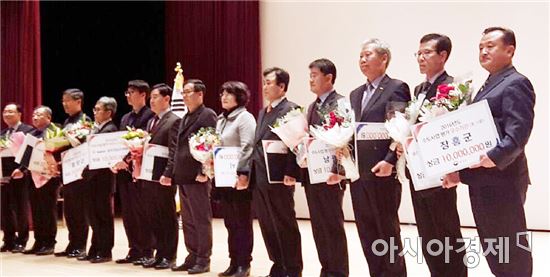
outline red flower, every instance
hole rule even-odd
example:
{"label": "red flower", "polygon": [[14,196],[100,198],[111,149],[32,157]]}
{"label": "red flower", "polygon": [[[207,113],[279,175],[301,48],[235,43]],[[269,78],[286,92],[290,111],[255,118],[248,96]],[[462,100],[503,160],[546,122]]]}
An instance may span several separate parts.
{"label": "red flower", "polygon": [[442,84],[438,86],[437,89],[436,99],[449,98],[449,95],[450,91],[454,90],[454,87],[450,85],[444,84]]}

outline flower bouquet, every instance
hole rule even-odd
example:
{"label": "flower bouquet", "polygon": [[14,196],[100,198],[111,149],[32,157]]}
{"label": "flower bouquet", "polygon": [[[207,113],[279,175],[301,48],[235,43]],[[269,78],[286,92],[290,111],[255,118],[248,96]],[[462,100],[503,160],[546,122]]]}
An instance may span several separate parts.
{"label": "flower bouquet", "polygon": [[213,127],[201,127],[196,133],[191,135],[189,139],[189,146],[190,152],[194,159],[202,163],[202,172],[211,179],[214,177],[213,158],[213,151],[214,147],[221,145],[221,139]]}
{"label": "flower bouquet", "polygon": [[80,121],[74,124],[70,125],[70,127],[65,130],[65,135],[68,140],[73,148],[85,142],[87,137],[91,132],[93,128],[93,122],[89,121],[83,116]]}
{"label": "flower bouquet", "polygon": [[[411,126],[415,124],[420,114],[420,110],[425,99],[425,94],[419,94],[418,98],[414,98],[408,103],[404,113],[397,111],[395,111],[392,117],[385,122],[385,126],[388,131],[389,135],[394,141],[399,143],[405,147],[408,138],[411,137]],[[396,163],[396,168],[398,180],[404,185],[408,185],[409,181],[405,173],[406,160],[405,155],[402,155]]]}
{"label": "flower bouquet", "polygon": [[148,140],[149,136],[147,132],[140,129],[130,128],[132,127],[127,127],[127,131],[122,137],[124,140],[125,145],[129,148],[130,152],[130,158],[133,164],[132,178],[136,179],[139,177],[141,170],[141,166],[143,153],[145,144]]}
{"label": "flower bouquet", "polygon": [[52,124],[46,131],[45,142],[45,148],[47,152],[53,153],[60,152],[67,149],[71,147],[71,144],[65,135],[65,132],[60,128]]}
{"label": "flower bouquet", "polygon": [[272,132],[275,133],[296,156],[296,161],[301,167],[304,166],[306,157],[304,139],[308,137],[308,123],[304,114],[304,110],[302,107],[298,107],[291,110],[285,115],[277,120],[273,126],[270,126]]}
{"label": "flower bouquet", "polygon": [[470,103],[472,93],[471,80],[468,80],[462,83],[458,82],[450,84],[442,84],[438,86],[436,96],[431,99],[422,106],[420,121],[427,122],[440,115],[456,110],[469,104]]}
{"label": "flower bouquet", "polygon": [[310,126],[310,132],[313,137],[337,148],[342,151],[343,156],[338,162],[338,168],[342,167],[345,174],[340,174],[353,181],[357,180],[359,177],[359,172],[351,156],[351,151],[348,144],[354,134],[355,125],[353,112],[350,103],[344,100],[339,100],[337,108],[335,110],[329,111],[324,113],[324,123],[320,126]]}
{"label": "flower bouquet", "polygon": [[9,137],[5,136],[0,137],[0,150],[9,149],[10,152],[15,155],[18,151],[20,147],[23,143],[25,139],[25,134],[22,132],[14,132],[16,133],[12,133]]}

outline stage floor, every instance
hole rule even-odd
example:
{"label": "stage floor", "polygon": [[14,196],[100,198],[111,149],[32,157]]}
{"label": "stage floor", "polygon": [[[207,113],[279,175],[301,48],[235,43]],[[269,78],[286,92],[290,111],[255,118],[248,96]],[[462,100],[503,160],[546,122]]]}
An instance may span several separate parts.
{"label": "stage floor", "polygon": [[[166,270],[145,269],[141,267],[130,265],[119,265],[112,262],[100,264],[93,264],[66,258],[59,258],[52,256],[41,256],[1,253],[0,258],[0,276],[120,276],[124,275],[139,276],[163,276],[186,275],[186,272],[173,272]],[[216,276],[228,266],[229,262],[226,243],[227,233],[221,219],[214,219],[214,246],[211,265],[211,272],[198,276]],[[550,232],[532,232],[532,246],[534,265],[534,276],[547,276],[550,268]],[[319,276],[320,269],[309,220],[300,220],[299,225],[302,237],[302,248],[304,264],[303,276]],[[349,221],[345,226],[347,235],[350,264],[350,276],[368,276],[368,269],[366,261],[362,252],[355,224]],[[254,221],[254,246],[251,276],[264,276],[268,274],[271,266],[260,231],[258,222]],[[115,245],[113,251],[113,259],[123,258],[128,251],[126,238],[121,219],[116,219],[115,226]],[[406,261],[408,276],[429,276],[429,272],[425,262],[419,263],[417,258],[407,253]],[[410,238],[412,250],[416,251],[416,244],[417,230],[415,225],[401,225],[402,238]],[[484,258],[481,257],[479,265],[469,270],[469,276],[492,276]],[[56,251],[61,251],[67,244],[67,230],[64,226],[58,229]],[[186,251],[183,245],[182,233],[180,229],[180,237],[178,251],[178,265],[182,262],[186,255]],[[473,238],[478,234],[475,229],[466,228],[462,230],[464,237]],[[30,247],[34,241],[31,232],[29,241],[27,246]]]}

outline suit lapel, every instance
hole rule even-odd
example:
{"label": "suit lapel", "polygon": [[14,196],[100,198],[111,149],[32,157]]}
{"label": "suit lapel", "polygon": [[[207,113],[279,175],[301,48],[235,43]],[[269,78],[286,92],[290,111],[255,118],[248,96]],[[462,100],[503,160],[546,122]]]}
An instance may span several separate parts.
{"label": "suit lapel", "polygon": [[498,75],[494,77],[494,79],[489,82],[482,91],[477,93],[475,97],[473,102],[477,102],[483,99],[499,84],[507,77],[511,74],[516,71],[514,67],[511,67],[500,74],[497,73]]}
{"label": "suit lapel", "polygon": [[258,143],[266,133],[270,131],[269,126],[273,124],[276,119],[277,119],[282,108],[286,105],[287,99],[285,98],[274,108],[268,113],[264,112],[267,110],[263,109],[262,110],[259,117],[260,120],[259,125],[260,126],[258,130],[255,143]]}
{"label": "suit lapel", "polygon": [[377,88],[368,103],[365,109],[362,113],[361,119],[366,118],[370,111],[372,106],[378,101],[384,91],[385,88],[390,79],[386,74],[385,76],[379,84]]}
{"label": "suit lapel", "polygon": [[[187,123],[181,128],[180,133],[181,134],[185,133],[198,119],[204,108],[204,106],[201,106],[196,112],[191,115],[192,117],[187,119]],[[182,120],[182,124],[185,123],[185,116]],[[190,115],[188,114],[186,114],[186,117]]]}

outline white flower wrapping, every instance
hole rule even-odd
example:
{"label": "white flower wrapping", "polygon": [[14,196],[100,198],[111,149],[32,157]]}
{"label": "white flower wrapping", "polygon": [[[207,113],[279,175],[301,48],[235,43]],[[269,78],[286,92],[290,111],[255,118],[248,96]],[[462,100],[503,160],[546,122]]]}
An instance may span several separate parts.
{"label": "white flower wrapping", "polygon": [[353,111],[349,102],[344,99],[338,101],[337,114],[344,117],[344,122],[341,124],[336,124],[328,129],[323,126],[310,126],[310,133],[313,137],[322,141],[327,144],[334,146],[334,147],[344,149],[344,152],[349,154],[343,156],[339,161],[345,171],[345,177],[353,182],[359,179],[359,172],[355,163],[352,157],[349,153],[348,143],[352,140],[354,133],[355,123]]}
{"label": "white flower wrapping", "polygon": [[211,179],[214,177],[213,158],[213,151],[214,147],[221,145],[221,141],[219,136],[211,126],[207,128],[202,128],[196,133],[192,135],[189,139],[189,146],[190,152],[193,158],[202,164],[202,172]]}
{"label": "white flower wrapping", "polygon": [[[405,145],[406,139],[411,136],[411,126],[415,124],[421,112],[421,108],[425,99],[425,94],[419,94],[418,98],[412,100],[405,110],[405,114],[397,111],[395,112],[395,116],[385,122],[385,126],[391,138],[402,145]],[[402,185],[408,185],[409,181],[405,174],[406,160],[405,155],[402,155],[398,160],[396,164],[397,177]]]}

